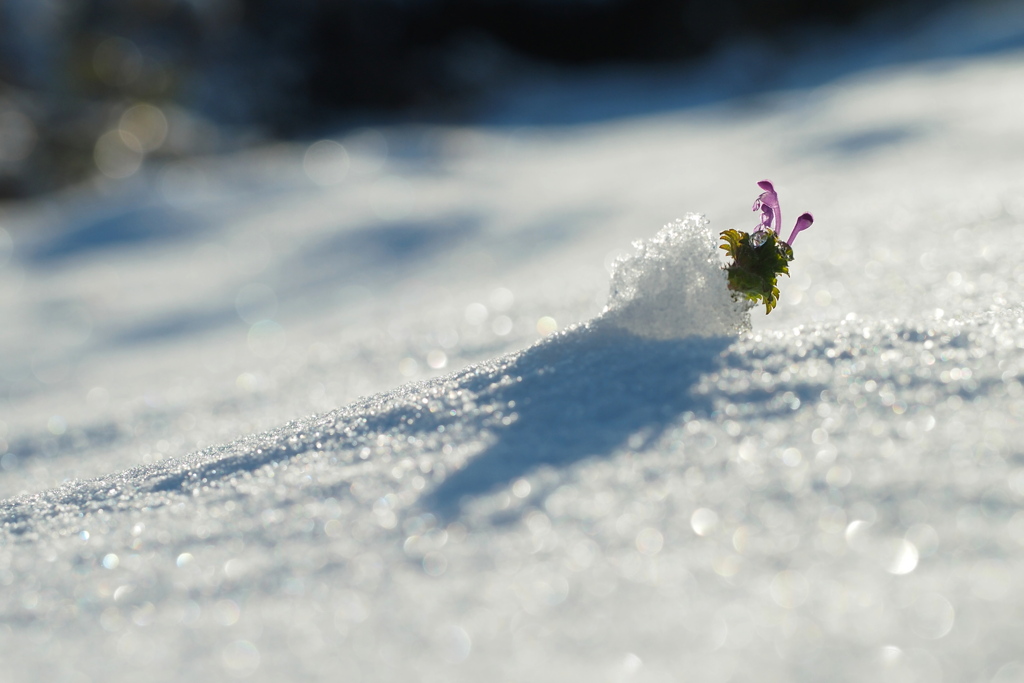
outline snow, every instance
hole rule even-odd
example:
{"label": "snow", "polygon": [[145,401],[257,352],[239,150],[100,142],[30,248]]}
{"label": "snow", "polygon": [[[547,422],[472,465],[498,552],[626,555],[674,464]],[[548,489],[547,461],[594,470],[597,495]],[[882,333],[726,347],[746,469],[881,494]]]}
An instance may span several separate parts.
{"label": "snow", "polygon": [[[188,164],[4,209],[0,239],[0,494],[0,633],[4,676],[13,681],[242,680],[492,681],[1012,681],[1021,676],[1024,463],[1018,439],[1024,410],[1024,267],[1017,238],[1024,216],[1024,62],[1019,51],[957,55],[857,71],[848,52],[832,57],[849,75],[811,86],[567,126],[390,127],[341,135],[348,171],[307,173],[304,146],[282,146]],[[810,209],[817,222],[800,237],[778,308],[770,317],[733,308],[714,257],[717,230],[755,225],[750,203],[762,177],[774,180],[786,217]],[[960,42],[992,23],[966,20],[922,28],[917,39],[961,27]],[[1009,14],[991,33],[1002,45],[1010,34]]]}
{"label": "snow", "polygon": [[666,340],[682,340],[692,336],[713,337],[732,336],[750,329],[749,306],[735,301],[729,289],[719,250],[720,240],[710,231],[706,218],[696,213],[664,227],[652,240],[634,242],[637,253],[622,257],[613,264],[612,281],[606,308],[597,324],[618,328],[639,337]]}

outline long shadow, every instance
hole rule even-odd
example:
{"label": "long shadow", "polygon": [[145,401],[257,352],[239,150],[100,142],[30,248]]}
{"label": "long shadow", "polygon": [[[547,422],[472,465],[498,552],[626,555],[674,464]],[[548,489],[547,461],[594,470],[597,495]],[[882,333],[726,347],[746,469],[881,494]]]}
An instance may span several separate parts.
{"label": "long shadow", "polygon": [[[757,361],[749,352],[735,352],[732,337],[690,338],[679,340],[649,340],[612,327],[599,320],[551,338],[528,349],[446,377],[430,380],[410,394],[402,390],[368,397],[339,410],[285,425],[242,442],[209,448],[204,451],[38,494],[32,502],[19,498],[0,502],[0,521],[15,535],[31,531],[33,518],[53,516],[73,504],[89,510],[112,509],[125,481],[131,481],[129,495],[190,491],[275,462],[283,462],[315,450],[329,451],[340,460],[355,462],[361,449],[384,434],[401,442],[407,437],[457,433],[461,426],[470,441],[490,434],[491,445],[437,485],[416,506],[442,519],[456,519],[474,498],[504,487],[544,466],[563,469],[588,458],[608,458],[626,443],[639,451],[672,427],[690,419],[707,419],[722,398],[755,409],[759,418],[791,414],[793,405],[778,399],[791,392],[804,405],[812,405],[822,386],[794,384],[773,391],[716,389],[708,393],[699,388],[702,376],[731,368],[746,374]],[[423,397],[429,394],[446,405],[425,411]],[[43,513],[36,507],[40,499],[54,501]],[[476,404],[478,410],[466,405],[466,399]],[[146,504],[164,504],[158,498]]]}
{"label": "long shadow", "polygon": [[828,153],[843,157],[851,157],[863,155],[926,136],[926,131],[921,128],[908,125],[898,125],[871,128],[810,142],[805,148],[806,153]]}
{"label": "long shadow", "polygon": [[[408,221],[368,224],[357,229],[330,234],[304,249],[283,259],[281,269],[287,276],[272,282],[284,309],[309,300],[311,293],[322,294],[328,286],[365,283],[375,277],[380,278],[373,285],[382,288],[415,276],[417,266],[428,264],[440,253],[474,237],[479,231],[479,222],[475,217],[462,214],[430,221]],[[162,312],[152,317],[134,321],[131,325],[97,336],[96,347],[137,345],[198,334],[240,322],[232,300],[226,296],[220,301],[204,301],[201,306]],[[314,298],[309,305],[323,305],[323,299]]]}
{"label": "long shadow", "polygon": [[[418,402],[400,401],[385,410],[366,413],[364,405],[354,404],[352,413],[324,417],[345,434],[325,439],[336,452],[353,451],[375,434],[436,434],[438,426],[477,420],[476,429],[493,432],[497,440],[463,468],[451,474],[420,503],[440,517],[457,517],[465,500],[505,486],[541,466],[565,467],[586,458],[606,457],[633,436],[652,441],[687,412],[698,416],[710,414],[713,398],[693,391],[701,376],[721,366],[724,352],[734,340],[730,338],[691,338],[674,341],[647,340],[622,331],[592,326],[577,328],[535,346],[486,372],[474,371],[453,379],[479,405],[508,407],[503,412],[517,416],[509,425],[494,422],[490,413],[449,418],[448,411],[424,412]],[[289,459],[310,449],[307,443],[283,448],[265,448],[256,452],[228,453],[182,469],[174,466],[154,477],[148,491],[170,491],[188,487],[191,481],[220,479],[240,471],[252,471],[269,462]]]}
{"label": "long shadow", "polygon": [[496,430],[496,442],[444,481],[422,501],[431,512],[446,518],[457,516],[468,499],[502,487],[542,466],[564,467],[583,459],[605,457],[630,439],[655,440],[685,413],[707,414],[712,410],[711,397],[694,392],[701,376],[721,366],[723,352],[734,340],[730,338],[696,338],[668,341],[644,339],[619,330],[580,328],[528,350],[501,371],[513,381],[499,382],[491,374],[475,378],[464,385],[490,405],[508,406],[506,413],[516,413],[511,425]]}
{"label": "long shadow", "polygon": [[385,286],[415,276],[415,270],[431,263],[441,255],[478,236],[482,230],[483,218],[467,212],[457,212],[450,215],[431,218],[371,222],[359,227],[317,237],[297,252],[288,256],[281,269],[289,274],[288,280],[280,283],[279,292],[287,296],[300,296],[310,291],[318,291],[327,285],[352,284],[371,282],[376,286]]}
{"label": "long shadow", "polygon": [[[696,389],[703,375],[737,364],[737,355],[730,353],[733,337],[690,337],[679,340],[646,339],[598,322],[571,330],[506,359],[497,359],[489,370],[478,368],[453,377],[434,380],[447,386],[446,394],[456,387],[485,411],[449,417],[449,408],[460,408],[459,401],[438,411],[424,411],[417,398],[410,402],[401,398],[387,408],[368,411],[364,401],[323,419],[337,430],[339,435],[322,439],[325,449],[351,454],[381,433],[400,437],[438,433],[438,427],[469,426],[472,439],[482,432],[491,434],[495,442],[425,495],[417,505],[443,519],[457,518],[472,499],[507,486],[543,466],[563,468],[589,458],[607,458],[627,441],[639,451],[682,420],[709,418],[722,392],[704,393]],[[184,469],[171,464],[167,471],[153,476],[147,491],[185,490],[195,482],[222,479],[240,471],[254,471],[268,462],[288,460],[312,448],[304,442],[284,447],[280,442],[287,427],[266,439],[271,447],[237,453],[228,448],[223,456],[214,453]],[[756,405],[759,417],[790,413],[791,406],[776,400],[778,391],[750,391],[729,394],[734,401]],[[790,387],[802,403],[811,403],[821,387]],[[492,409],[511,419],[505,425]]]}
{"label": "long shadow", "polygon": [[90,252],[146,246],[193,238],[197,234],[209,229],[208,223],[199,214],[160,204],[116,208],[108,213],[92,212],[76,219],[70,228],[41,244],[28,254],[30,261],[37,265],[48,265]]}

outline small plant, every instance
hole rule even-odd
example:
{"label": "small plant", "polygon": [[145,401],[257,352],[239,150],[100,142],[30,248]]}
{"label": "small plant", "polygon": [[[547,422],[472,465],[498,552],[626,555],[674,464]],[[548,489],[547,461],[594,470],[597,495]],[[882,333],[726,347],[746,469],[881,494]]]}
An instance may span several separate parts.
{"label": "small plant", "polygon": [[720,237],[726,243],[720,246],[732,259],[732,263],[726,266],[730,288],[740,296],[754,303],[763,302],[766,308],[766,314],[771,312],[777,304],[780,292],[777,285],[777,277],[782,274],[789,276],[788,263],[793,260],[792,242],[799,233],[811,226],[814,217],[809,213],[804,213],[799,216],[789,238],[783,242],[777,234],[781,221],[781,213],[777,194],[771,182],[764,179],[757,184],[764,191],[755,201],[752,211],[761,211],[761,222],[752,233],[730,229],[722,232]]}

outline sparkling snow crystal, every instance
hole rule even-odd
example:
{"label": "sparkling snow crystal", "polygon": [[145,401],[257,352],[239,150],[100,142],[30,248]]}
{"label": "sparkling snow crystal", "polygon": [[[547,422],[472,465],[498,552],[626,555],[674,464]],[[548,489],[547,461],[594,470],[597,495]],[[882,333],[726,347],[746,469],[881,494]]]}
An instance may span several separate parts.
{"label": "sparkling snow crystal", "polygon": [[600,320],[642,337],[653,339],[678,339],[690,336],[728,336],[750,329],[748,306],[735,300],[728,288],[727,276],[720,263],[716,239],[709,228],[709,222],[703,215],[690,213],[684,220],[677,220],[665,226],[650,240],[634,242],[636,253],[621,258],[615,263],[608,304]]}

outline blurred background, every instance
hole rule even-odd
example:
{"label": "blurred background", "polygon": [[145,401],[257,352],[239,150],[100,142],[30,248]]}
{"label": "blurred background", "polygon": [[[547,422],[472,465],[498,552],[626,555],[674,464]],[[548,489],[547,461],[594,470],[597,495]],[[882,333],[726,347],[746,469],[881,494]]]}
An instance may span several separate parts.
{"label": "blurred background", "polygon": [[737,89],[771,86],[770,58],[854,26],[879,25],[879,45],[950,3],[938,0],[317,0],[0,0],[0,199],[23,197],[54,190],[99,175],[115,179],[132,176],[142,166],[185,156],[214,154],[280,139],[315,139],[318,133],[388,121],[451,123],[489,115],[488,98],[499,90],[556,72],[613,67],[643,69],[690,64],[724,45],[735,46],[740,64],[734,72]]}

